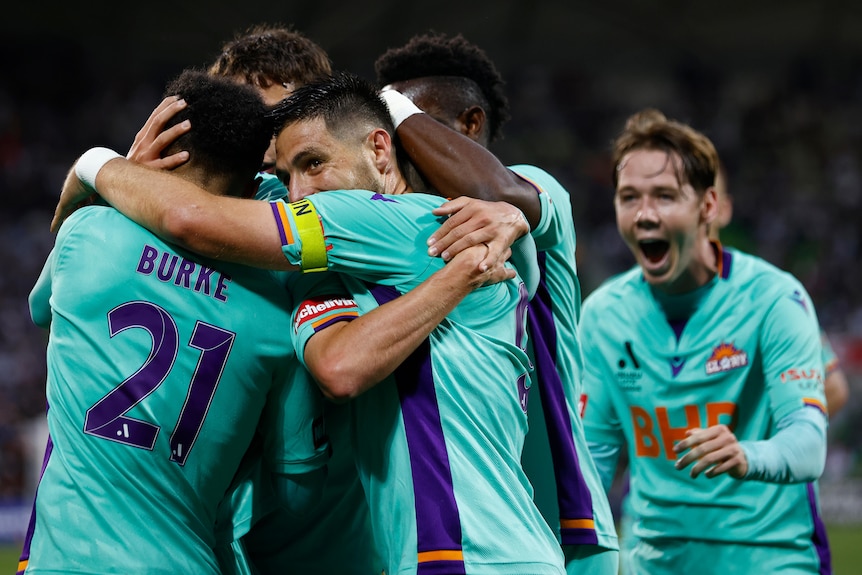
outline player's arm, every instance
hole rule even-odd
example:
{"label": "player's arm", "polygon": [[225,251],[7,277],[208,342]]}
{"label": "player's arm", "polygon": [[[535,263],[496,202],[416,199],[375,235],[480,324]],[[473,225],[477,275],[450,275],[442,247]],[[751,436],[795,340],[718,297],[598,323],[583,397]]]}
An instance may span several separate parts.
{"label": "player's arm", "polygon": [[828,413],[830,417],[834,417],[846,404],[849,399],[849,384],[845,373],[839,366],[827,373],[824,383],[824,389],[826,397]]}
{"label": "player's arm", "polygon": [[284,257],[279,232],[269,203],[214,195],[179,177],[139,165],[119,156],[113,156],[105,162],[107,151],[96,148],[84,154],[68,174],[51,226],[54,232],[81,200],[96,192],[111,205],[128,217],[165,240],[207,257],[270,269],[291,270],[299,269]]}
{"label": "player's arm", "polygon": [[612,395],[614,391],[614,378],[603,368],[607,363],[602,356],[600,328],[602,312],[592,299],[587,298],[579,325],[579,329],[582,334],[593,334],[593,337],[585,337],[581,340],[584,360],[583,385],[583,396],[580,400],[585,436],[589,452],[595,464],[604,489],[610,491],[616,472],[622,447],[626,441]]}
{"label": "player's arm", "polygon": [[693,463],[690,473],[694,478],[702,472],[709,478],[728,472],[733,478],[779,483],[791,483],[812,481],[819,477],[825,465],[827,419],[822,384],[822,356],[819,332],[813,305],[802,287],[797,284],[784,288],[767,311],[760,331],[763,377],[772,418],[776,423],[776,432],[763,440],[739,440],[726,425],[717,425],[704,429],[689,430],[685,439],[673,448],[681,456],[675,464],[680,470]]}
{"label": "player's arm", "polygon": [[28,301],[31,318],[35,325],[45,329],[49,329],[52,317],[52,313],[50,303],[50,299],[52,288],[52,277],[51,270],[53,265],[54,253],[53,248],[48,256],[41,272],[28,297]]}
{"label": "player's arm", "polygon": [[691,477],[696,477],[702,473],[709,478],[725,473],[737,479],[755,480],[777,483],[792,483],[814,481],[822,473],[826,452],[826,421],[822,414],[812,410],[802,408],[788,414],[776,424],[776,433],[767,440],[739,442],[731,430],[722,424],[703,429],[688,430],[686,438],[674,447],[675,452],[685,454],[675,462],[676,469],[685,469],[690,463],[695,462],[690,471]]}
{"label": "player's arm", "polygon": [[464,135],[438,122],[415,106],[409,98],[397,91],[387,89],[381,93],[388,105],[400,139],[414,164],[433,187],[443,196],[451,198],[467,196],[490,201],[505,201],[519,208],[525,215],[532,229],[537,226],[541,217],[541,206],[535,189],[525,181],[509,170],[486,148]]}
{"label": "player's arm", "polygon": [[849,398],[849,384],[846,375],[841,367],[839,359],[826,334],[821,329],[821,338],[823,361],[825,373],[824,389],[829,417],[834,417],[845,405]]}
{"label": "player's arm", "polygon": [[474,289],[486,284],[513,278],[514,271],[500,264],[485,272],[480,272],[478,264],[486,255],[486,246],[477,246],[464,251],[413,289],[352,321],[335,323],[311,336],[304,348],[303,357],[305,363],[326,396],[335,401],[345,401],[363,393],[381,381],[395,370],[429,335],[434,328]]}

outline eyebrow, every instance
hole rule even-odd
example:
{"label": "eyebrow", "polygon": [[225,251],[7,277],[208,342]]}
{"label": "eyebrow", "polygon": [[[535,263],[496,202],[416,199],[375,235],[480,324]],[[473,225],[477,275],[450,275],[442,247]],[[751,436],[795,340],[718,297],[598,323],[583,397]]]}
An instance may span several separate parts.
{"label": "eyebrow", "polygon": [[322,148],[313,145],[303,149],[298,152],[291,158],[290,163],[292,166],[297,167],[309,158],[321,158],[325,159],[329,157],[329,154]]}

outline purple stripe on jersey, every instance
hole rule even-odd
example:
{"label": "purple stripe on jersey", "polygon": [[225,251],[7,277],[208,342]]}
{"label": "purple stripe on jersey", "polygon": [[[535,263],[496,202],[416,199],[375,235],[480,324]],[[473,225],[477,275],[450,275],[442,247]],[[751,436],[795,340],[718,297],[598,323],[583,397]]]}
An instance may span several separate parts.
{"label": "purple stripe on jersey", "polygon": [[[18,562],[29,561],[30,555],[30,549],[34,532],[36,517],[36,503],[35,496],[28,526],[24,541],[21,555]],[[42,467],[40,474],[40,482],[44,473],[53,450],[53,442],[49,434],[46,446]],[[22,575],[24,571],[18,571],[15,575]],[[35,494],[38,495],[38,486]]]}
{"label": "purple stripe on jersey", "polygon": [[820,559],[819,575],[832,575],[831,554],[826,529],[823,521],[818,512],[816,496],[813,483],[806,484],[809,505],[811,512],[814,525],[814,530],[812,536],[812,541]]}
{"label": "purple stripe on jersey", "polygon": [[321,324],[313,326],[313,331],[316,333],[331,325],[345,321],[352,321],[357,319],[356,315],[348,315],[340,315],[329,318]]}
{"label": "purple stripe on jersey", "polygon": [[280,237],[281,245],[285,247],[288,243],[286,235],[284,228],[284,223],[280,213],[277,206],[277,202],[271,202],[270,204],[272,209],[279,233]]}
{"label": "purple stripe on jersey", "polygon": [[721,252],[722,263],[721,270],[721,279],[727,279],[730,277],[732,264],[732,254],[726,250],[725,251],[722,247]]}
{"label": "purple stripe on jersey", "polygon": [[[546,280],[546,255],[539,252],[540,281],[536,294],[529,304],[528,322],[529,336],[532,341],[535,357],[535,375],[542,403],[554,469],[558,498],[560,520],[594,519],[591,494],[581,472],[564,391],[564,384],[556,367],[557,332],[552,313],[552,303]],[[588,544],[598,544],[596,529],[572,528],[560,528],[562,543],[567,545]]]}
{"label": "purple stripe on jersey", "polygon": [[[417,553],[447,550],[462,550],[462,536],[458,506],[455,497],[445,439],[442,428],[431,366],[430,340],[426,339],[395,371],[394,375],[399,394],[413,477],[417,536]],[[442,560],[422,562],[417,565],[417,575],[466,575],[463,561]],[[377,302],[381,305],[398,297],[398,291],[389,286],[372,286],[371,291]]]}

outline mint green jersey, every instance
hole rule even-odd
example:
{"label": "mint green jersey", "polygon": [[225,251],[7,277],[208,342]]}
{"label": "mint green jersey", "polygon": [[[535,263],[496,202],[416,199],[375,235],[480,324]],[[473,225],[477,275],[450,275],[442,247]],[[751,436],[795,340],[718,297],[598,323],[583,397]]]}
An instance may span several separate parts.
{"label": "mint green jersey", "polygon": [[342,575],[381,575],[382,563],[377,554],[370,521],[370,515],[364,492],[355,466],[351,436],[350,415],[351,405],[327,402],[325,406],[326,433],[332,453],[327,463],[325,479],[319,487],[320,493],[315,504],[299,513],[292,513],[275,504],[262,509],[248,533],[242,537],[243,547],[257,575],[328,575],[334,573]]}
{"label": "mint green jersey", "polygon": [[286,198],[288,194],[287,190],[284,185],[275,175],[268,173],[260,173],[258,176],[260,183],[255,195],[255,200],[268,201],[272,201]]}
{"label": "mint green jersey", "polygon": [[[62,226],[42,281],[30,301],[36,310],[44,308],[47,293],[51,310],[47,384],[49,444],[21,566],[24,573],[218,573],[213,550],[218,507],[257,428],[267,398],[291,388],[290,369],[297,366],[291,336],[290,297],[269,272],[202,260],[165,243],[109,207],[80,208]],[[323,465],[327,448],[314,438],[314,422],[320,415],[319,393],[313,405],[292,405],[304,423],[293,422],[304,438],[294,442],[292,459],[281,462],[302,469]]]}
{"label": "mint green jersey", "polygon": [[552,528],[559,531],[560,541],[566,545],[597,545],[609,549],[618,549],[616,531],[608,499],[588,450],[578,406],[582,392],[583,363],[578,325],[581,305],[581,295],[575,258],[576,238],[569,194],[550,174],[534,166],[518,165],[509,168],[537,189],[542,207],[542,218],[532,233],[539,255],[541,280],[536,294],[529,304],[530,347],[538,391],[531,391],[528,411],[530,426],[522,459],[525,471],[535,488],[535,501]]}
{"label": "mint green jersey", "polygon": [[[387,575],[420,573],[523,574],[563,573],[562,554],[553,534],[532,501],[530,486],[519,461],[526,429],[526,394],[530,384],[529,359],[524,351],[526,291],[520,281],[512,280],[475,290],[437,327],[428,339],[387,379],[352,402],[351,434],[357,466],[369,506],[374,533]],[[350,295],[327,293],[329,286],[310,285],[295,314],[298,351],[315,332],[336,321],[351,320],[411,289],[443,265],[442,259],[428,257],[426,239],[440,224],[430,211],[445,200],[421,194],[390,196],[354,191],[317,194],[303,201],[313,204],[319,224],[314,233],[291,217],[298,209],[274,208],[281,228],[288,260],[341,272]],[[324,262],[305,253],[306,241],[313,247],[323,245]]]}
{"label": "mint green jersey", "polygon": [[797,554],[817,572],[820,522],[813,484],[784,484],[737,480],[725,475],[692,479],[688,470],[675,470],[674,444],[684,438],[687,429],[727,424],[740,441],[764,440],[774,435],[776,422],[796,410],[811,408],[824,413],[823,370],[817,320],[809,295],[796,279],[759,258],[715,245],[720,271],[712,281],[694,292],[672,297],[651,288],[637,267],[608,281],[586,299],[581,324],[586,371],[585,427],[590,443],[628,446],[631,478],[629,500],[634,538],[649,542],[672,539],[768,546]]}

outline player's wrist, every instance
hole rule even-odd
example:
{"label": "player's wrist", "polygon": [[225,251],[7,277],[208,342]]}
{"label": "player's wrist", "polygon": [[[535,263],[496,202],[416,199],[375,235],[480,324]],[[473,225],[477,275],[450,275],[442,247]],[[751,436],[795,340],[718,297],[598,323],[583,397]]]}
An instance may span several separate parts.
{"label": "player's wrist", "polygon": [[95,183],[97,174],[105,164],[113,159],[123,157],[122,155],[106,147],[95,147],[86,151],[78,160],[75,165],[75,173],[79,180],[91,189],[96,189]]}
{"label": "player's wrist", "polygon": [[424,113],[421,109],[412,102],[408,97],[394,89],[386,89],[381,92],[381,96],[387,105],[391,118],[396,129],[398,128],[401,123],[409,117],[415,114]]}

